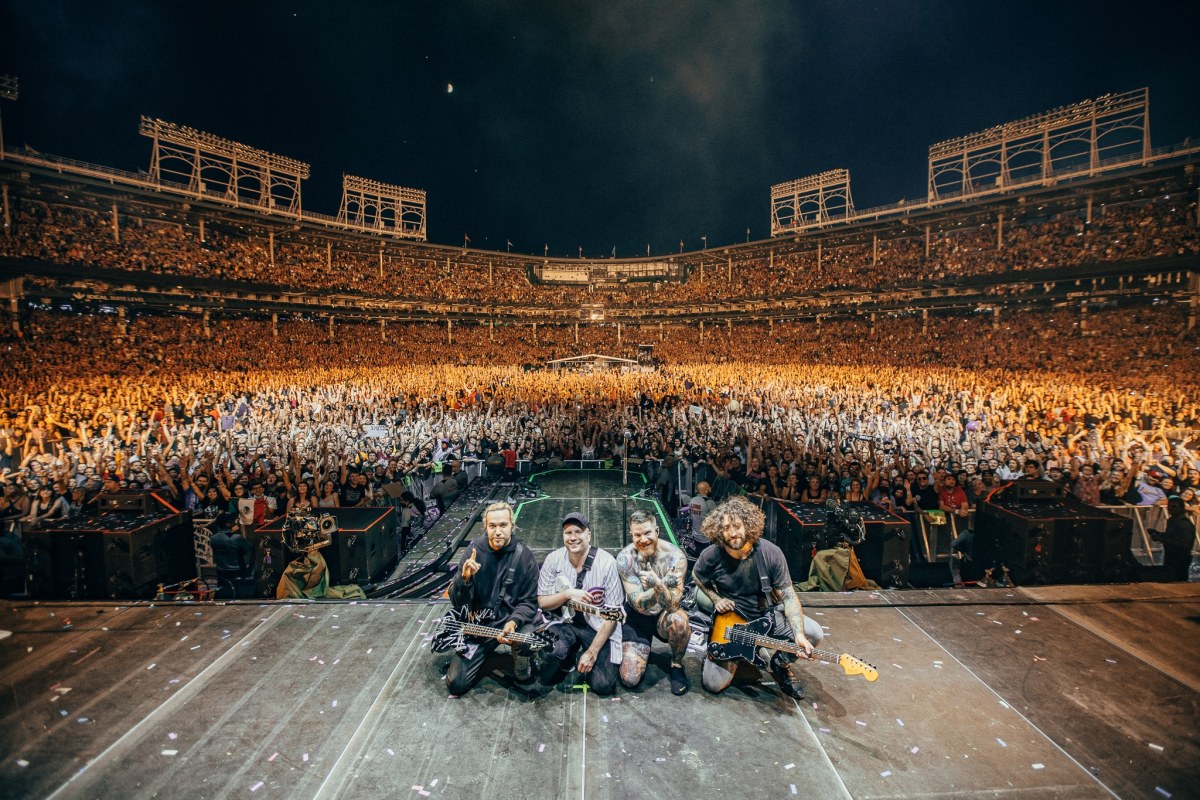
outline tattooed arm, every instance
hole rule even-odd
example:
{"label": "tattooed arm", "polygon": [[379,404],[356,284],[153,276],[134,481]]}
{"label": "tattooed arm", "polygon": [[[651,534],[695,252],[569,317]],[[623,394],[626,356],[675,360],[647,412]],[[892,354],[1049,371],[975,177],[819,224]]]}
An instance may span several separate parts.
{"label": "tattooed arm", "polygon": [[797,646],[802,648],[807,652],[811,652],[812,646],[805,636],[804,629],[804,618],[801,603],[793,587],[788,586],[782,590],[784,615],[793,632],[794,640]]}
{"label": "tattooed arm", "polygon": [[669,613],[680,607],[687,564],[682,552],[676,548],[660,548],[652,563],[647,563],[638,558],[636,550],[623,550],[618,557],[618,568],[627,599],[631,607],[640,613],[650,615],[664,612]]}

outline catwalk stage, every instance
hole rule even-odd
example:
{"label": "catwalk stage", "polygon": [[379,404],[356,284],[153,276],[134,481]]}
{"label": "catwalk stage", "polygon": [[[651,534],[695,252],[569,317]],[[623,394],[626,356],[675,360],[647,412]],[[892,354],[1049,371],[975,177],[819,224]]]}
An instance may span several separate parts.
{"label": "catwalk stage", "polygon": [[439,603],[50,604],[0,604],[0,674],[0,795],[13,798],[460,798],[934,797],[1193,798],[1200,796],[1200,587],[1184,583],[1014,589],[861,592],[804,596],[808,612],[829,629],[826,649],[854,653],[878,666],[875,684],[822,663],[808,666],[807,698],[798,704],[747,672],[721,697],[699,688],[699,656],[687,663],[694,690],[680,699],[669,694],[658,643],[643,687],[606,699],[564,686],[521,688],[492,671],[469,695],[450,700],[442,686],[447,657],[430,654],[427,638],[446,607]]}

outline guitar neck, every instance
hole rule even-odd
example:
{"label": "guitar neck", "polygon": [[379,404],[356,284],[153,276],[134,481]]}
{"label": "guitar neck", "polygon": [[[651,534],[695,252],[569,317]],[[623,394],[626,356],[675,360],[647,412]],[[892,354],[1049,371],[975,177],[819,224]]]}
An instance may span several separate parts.
{"label": "guitar neck", "polygon": [[605,616],[605,611],[602,607],[577,601],[569,600],[564,605],[579,612],[595,616]]}
{"label": "guitar neck", "polygon": [[[791,642],[785,640],[762,636],[754,636],[754,646],[790,653],[799,656],[806,656],[804,649]],[[840,654],[814,648],[809,655],[814,659],[838,665]]]}
{"label": "guitar neck", "polygon": [[461,628],[462,632],[468,635],[489,638],[494,638],[502,635],[514,642],[523,643],[530,641],[529,635],[515,632],[508,633],[503,629],[479,625],[471,623],[462,623]]}

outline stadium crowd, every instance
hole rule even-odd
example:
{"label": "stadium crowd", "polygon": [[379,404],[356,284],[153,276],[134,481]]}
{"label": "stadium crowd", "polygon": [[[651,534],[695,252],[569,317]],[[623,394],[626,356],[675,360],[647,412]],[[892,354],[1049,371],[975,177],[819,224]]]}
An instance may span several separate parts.
{"label": "stadium crowd", "polygon": [[[874,328],[865,320],[715,327],[701,339],[694,327],[628,331],[619,343],[612,327],[565,327],[481,327],[338,325],[299,320],[281,323],[276,337],[268,320],[215,319],[208,337],[194,316],[132,316],[123,336],[113,315],[34,311],[23,324],[23,336],[6,335],[0,377],[0,468],[5,488],[0,514],[35,525],[82,510],[100,488],[153,487],[172,494],[189,508],[212,512],[238,509],[238,500],[262,494],[276,510],[303,505],[386,503],[380,487],[401,479],[418,499],[433,499],[443,465],[504,452],[529,460],[592,458],[620,462],[627,439],[630,463],[685,464],[688,470],[657,469],[655,479],[668,507],[708,482],[716,499],[736,488],[790,499],[835,494],[915,509],[935,502],[951,476],[971,502],[990,485],[1023,472],[1028,461],[1088,502],[1163,504],[1175,492],[1197,512],[1200,359],[1182,309],[1161,303],[1090,313],[1085,336],[1073,312],[1024,312],[1003,317],[957,316],[889,319]],[[662,360],[657,368],[580,374],[541,369],[544,358],[598,351],[625,355],[649,340]]]}
{"label": "stadium crowd", "polygon": [[731,264],[711,262],[705,270],[693,269],[683,282],[631,283],[601,295],[587,287],[534,283],[517,261],[498,259],[493,268],[446,259],[416,258],[400,247],[371,252],[370,245],[333,236],[324,246],[282,234],[272,243],[263,231],[184,225],[147,216],[112,215],[73,205],[59,197],[54,203],[28,197],[15,198],[10,235],[0,238],[0,255],[34,258],[54,263],[254,283],[298,290],[332,291],[415,300],[476,301],[499,305],[573,306],[599,301],[616,308],[754,299],[833,289],[893,287],[979,274],[1076,266],[1080,264],[1188,255],[1200,252],[1195,203],[1179,196],[1163,196],[1096,208],[1090,224],[1083,209],[1004,221],[1002,235],[996,221],[966,225],[950,216],[926,238],[922,228],[897,229],[878,242],[878,253],[870,243],[841,243],[836,239],[777,257],[737,257]]}

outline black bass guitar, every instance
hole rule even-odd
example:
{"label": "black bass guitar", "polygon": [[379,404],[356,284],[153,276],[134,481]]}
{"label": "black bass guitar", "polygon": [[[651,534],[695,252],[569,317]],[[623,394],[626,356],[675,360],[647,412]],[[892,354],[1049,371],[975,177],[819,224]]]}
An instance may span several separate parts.
{"label": "black bass guitar", "polygon": [[474,645],[468,641],[468,637],[491,639],[503,635],[511,641],[524,645],[531,650],[540,650],[553,644],[552,638],[542,632],[524,633],[506,633],[503,629],[482,624],[492,619],[492,614],[488,609],[473,615],[466,609],[456,609],[452,608],[441,621],[431,643],[432,652],[440,653],[452,650],[463,655],[467,654]]}

